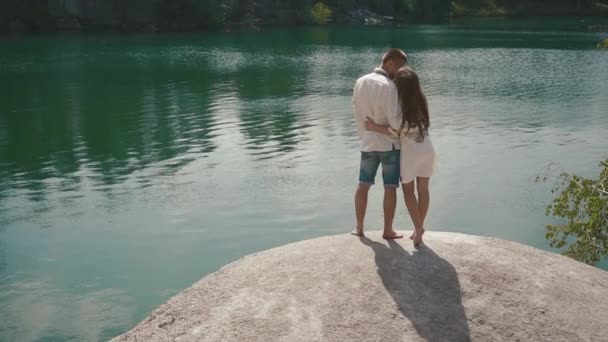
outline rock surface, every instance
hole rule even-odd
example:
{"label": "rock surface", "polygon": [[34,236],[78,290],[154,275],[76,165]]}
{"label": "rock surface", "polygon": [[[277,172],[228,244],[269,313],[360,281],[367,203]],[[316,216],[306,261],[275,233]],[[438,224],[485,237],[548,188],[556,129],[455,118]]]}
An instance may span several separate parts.
{"label": "rock surface", "polygon": [[427,232],[424,246],[416,250],[409,239],[387,242],[375,231],[363,238],[346,235],[326,237],[291,244],[245,257],[211,274],[165,303],[131,331],[113,341],[433,341],[605,341],[608,335],[608,272],[580,263],[559,255],[508,241],[451,233]]}

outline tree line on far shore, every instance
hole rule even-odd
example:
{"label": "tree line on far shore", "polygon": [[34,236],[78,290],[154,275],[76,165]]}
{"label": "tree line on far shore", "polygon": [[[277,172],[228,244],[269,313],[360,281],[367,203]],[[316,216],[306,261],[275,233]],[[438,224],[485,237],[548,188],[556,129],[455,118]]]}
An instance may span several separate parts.
{"label": "tree line on far shore", "polygon": [[598,0],[387,0],[180,0],[6,0],[0,4],[0,30],[5,32],[104,29],[117,29],[131,31],[184,31],[219,28],[230,26],[294,25],[323,24],[328,22],[374,24],[389,22],[428,22],[452,16],[483,16],[529,14],[608,14],[608,5]]}

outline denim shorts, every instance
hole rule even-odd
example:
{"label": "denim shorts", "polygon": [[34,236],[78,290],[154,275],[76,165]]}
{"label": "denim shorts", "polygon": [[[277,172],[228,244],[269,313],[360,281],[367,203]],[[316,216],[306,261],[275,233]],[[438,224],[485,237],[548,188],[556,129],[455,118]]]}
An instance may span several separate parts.
{"label": "denim shorts", "polygon": [[385,187],[399,187],[400,173],[400,151],[393,148],[393,151],[373,152],[361,152],[361,156],[359,180],[359,184],[374,184],[379,165],[382,164],[382,173],[383,183]]}

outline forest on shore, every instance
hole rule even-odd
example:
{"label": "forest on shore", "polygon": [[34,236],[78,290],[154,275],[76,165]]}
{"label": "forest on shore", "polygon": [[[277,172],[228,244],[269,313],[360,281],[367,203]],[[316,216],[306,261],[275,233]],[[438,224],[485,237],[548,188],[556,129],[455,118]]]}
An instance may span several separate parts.
{"label": "forest on shore", "polygon": [[384,25],[394,23],[417,23],[434,22],[452,17],[469,16],[564,15],[608,15],[608,1],[603,0],[410,0],[196,0],[5,0],[0,5],[0,31],[5,33],[102,30],[139,31],[188,31],[237,27],[256,27],[276,25],[287,26],[335,23],[343,24]]}

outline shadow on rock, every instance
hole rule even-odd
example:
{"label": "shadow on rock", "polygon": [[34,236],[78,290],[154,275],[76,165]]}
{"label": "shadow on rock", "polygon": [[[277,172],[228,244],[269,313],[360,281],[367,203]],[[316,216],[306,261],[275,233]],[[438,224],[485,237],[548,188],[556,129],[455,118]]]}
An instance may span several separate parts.
{"label": "shadow on rock", "polygon": [[461,299],[461,291],[457,273],[451,264],[437,255],[429,246],[423,246],[416,250],[413,254],[409,254],[399,243],[389,240],[388,245],[362,237],[361,242],[374,250],[377,271],[387,291],[392,297],[402,313],[412,323],[420,337],[432,342],[445,341],[470,341],[470,337],[466,314]]}

